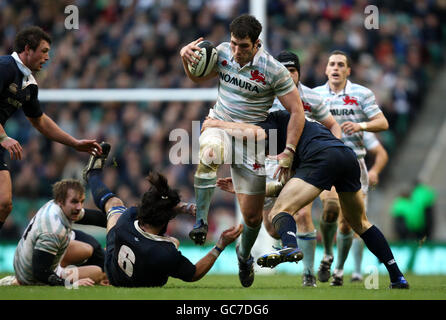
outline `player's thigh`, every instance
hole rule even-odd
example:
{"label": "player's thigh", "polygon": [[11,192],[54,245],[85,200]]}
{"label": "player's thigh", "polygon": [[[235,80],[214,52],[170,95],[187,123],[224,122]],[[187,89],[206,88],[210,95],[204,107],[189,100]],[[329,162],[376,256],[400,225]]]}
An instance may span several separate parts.
{"label": "player's thigh", "polygon": [[305,181],[299,178],[293,178],[288,181],[282,190],[277,199],[275,204],[272,209],[269,215],[270,221],[276,215],[281,212],[285,212],[294,215],[296,212],[310,203],[321,193],[321,189],[320,189]]}
{"label": "player's thigh", "polygon": [[366,216],[362,190],[358,190],[357,192],[340,192],[339,195],[340,202],[343,214],[343,216],[347,222],[353,229],[356,233],[360,235],[372,226],[371,225]]}
{"label": "player's thigh", "polygon": [[63,267],[70,265],[80,264],[87,259],[90,258],[93,252],[93,247],[89,244],[81,241],[75,240],[71,240],[66,250],[63,258],[60,264]]}

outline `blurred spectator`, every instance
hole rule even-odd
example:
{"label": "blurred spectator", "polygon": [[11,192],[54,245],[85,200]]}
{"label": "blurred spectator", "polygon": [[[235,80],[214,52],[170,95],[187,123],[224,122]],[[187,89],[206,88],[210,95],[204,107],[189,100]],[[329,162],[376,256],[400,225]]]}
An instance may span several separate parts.
{"label": "blurred spectator", "polygon": [[[22,26],[38,24],[53,36],[51,63],[39,74],[37,80],[42,88],[191,88],[198,87],[184,75],[178,50],[184,45],[201,36],[218,44],[229,39],[228,24],[236,16],[249,10],[247,1],[229,0],[154,0],[72,1],[30,0],[26,1],[2,0],[0,4],[0,54],[12,54],[14,36]],[[268,11],[265,46],[276,56],[281,50],[291,50],[299,55],[302,66],[301,81],[312,88],[326,82],[325,69],[328,53],[334,49],[343,49],[351,55],[353,64],[351,80],[371,88],[389,121],[390,129],[378,135],[383,145],[391,155],[405,136],[422,105],[429,82],[435,75],[435,71],[444,63],[446,0],[399,2],[353,0],[267,0]],[[111,159],[115,167],[107,169],[117,173],[107,175],[107,185],[130,205],[145,191],[146,186],[144,178],[150,170],[157,170],[167,175],[171,184],[179,189],[185,201],[193,201],[193,179],[194,165],[172,165],[169,160],[169,132],[176,127],[189,132],[189,143],[199,132],[192,132],[192,121],[203,121],[212,102],[195,101],[191,102],[99,103],[41,103],[45,112],[56,120],[63,129],[75,136],[86,136],[110,142],[112,146]],[[81,154],[72,154],[68,148],[45,141],[29,126],[21,113],[16,113],[7,123],[7,130],[20,141],[26,151],[25,160],[8,162],[12,171],[16,172],[13,188],[14,197],[51,198],[51,183],[63,177],[76,177],[88,158]],[[234,197],[216,192],[209,219],[227,219],[234,214]],[[374,3],[380,10],[379,30],[369,30],[364,27],[364,7]],[[74,3],[79,9],[79,30],[64,29],[64,6]],[[188,239],[187,233],[192,227],[193,219],[184,216],[168,229],[181,239]],[[211,81],[203,86],[213,87],[217,82]],[[230,173],[222,168],[221,177]],[[115,184],[117,178],[124,183]],[[20,214],[15,208],[13,214]]]}
{"label": "blurred spectator", "polygon": [[425,239],[430,239],[432,234],[434,211],[434,207],[436,199],[436,193],[432,188],[422,183],[417,182],[414,186],[412,190],[403,191],[400,197],[395,200],[391,208],[391,214],[395,219],[395,230],[401,240],[414,239],[418,240]]}

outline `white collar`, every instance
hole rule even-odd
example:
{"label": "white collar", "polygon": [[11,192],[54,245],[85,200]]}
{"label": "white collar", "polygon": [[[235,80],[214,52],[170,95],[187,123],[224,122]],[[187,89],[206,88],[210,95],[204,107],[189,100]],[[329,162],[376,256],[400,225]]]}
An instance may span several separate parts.
{"label": "white collar", "polygon": [[26,66],[24,65],[19,56],[17,53],[18,52],[13,52],[11,55],[14,59],[16,62],[19,69],[23,74],[23,75],[27,77],[31,75],[32,73],[30,69]]}
{"label": "white collar", "polygon": [[135,220],[134,223],[135,229],[141,234],[145,237],[151,240],[158,241],[163,241],[172,243],[178,249],[177,243],[175,243],[171,237],[166,237],[152,234],[143,230],[139,225],[138,220]]}
{"label": "white collar", "polygon": [[332,90],[331,89],[329,85],[329,82],[327,81],[326,85],[328,89],[329,93],[331,93],[333,95],[345,95],[350,93],[351,91],[352,84],[350,80],[347,79],[346,84],[342,91],[341,91],[338,93],[336,93]]}

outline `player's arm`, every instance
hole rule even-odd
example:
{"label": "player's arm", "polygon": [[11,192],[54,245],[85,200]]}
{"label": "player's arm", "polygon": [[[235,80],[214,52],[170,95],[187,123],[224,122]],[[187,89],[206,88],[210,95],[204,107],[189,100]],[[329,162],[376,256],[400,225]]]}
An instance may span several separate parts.
{"label": "player's arm", "polygon": [[78,151],[85,152],[92,154],[97,154],[102,152],[100,145],[94,140],[80,140],[76,139],[64,131],[49,117],[48,117],[44,112],[41,116],[33,118],[34,117],[27,117],[33,126],[47,138],[52,140],[74,148]]}
{"label": "player's arm", "polygon": [[324,119],[325,120],[320,121],[322,125],[323,125],[331,131],[331,132],[336,138],[341,139],[342,133],[341,127],[340,126],[336,121],[334,117],[330,114],[329,116]]}
{"label": "player's arm", "polygon": [[[56,256],[48,252],[37,249],[34,249],[33,253],[32,264],[32,270],[34,278],[40,282],[44,283],[51,286],[65,286],[65,280],[57,275],[51,268]],[[78,285],[93,285],[94,281],[88,278],[78,280]]]}
{"label": "player's arm", "polygon": [[197,77],[192,75],[189,71],[188,64],[195,64],[200,59],[199,55],[194,52],[198,50],[202,49],[196,45],[204,39],[201,37],[196,40],[183,47],[180,51],[180,55],[182,60],[183,67],[186,74],[192,81],[196,83],[200,83],[208,80],[213,78],[217,75],[217,71],[213,70],[209,75],[202,77]]}
{"label": "player's arm", "polygon": [[215,247],[205,256],[195,264],[196,270],[194,275],[191,280],[191,282],[197,281],[201,279],[211,268],[220,254],[225,248],[228,245],[235,241],[235,240],[241,233],[243,229],[243,225],[239,224],[239,225],[226,230],[222,233]]}
{"label": "player's arm", "polygon": [[[0,145],[7,150],[10,154],[10,158],[20,160],[22,157],[22,148],[19,142],[12,138],[8,136],[4,129],[3,125],[0,124]],[[11,83],[14,77],[14,72],[10,65],[0,64],[0,92],[4,91],[4,87]]]}
{"label": "player's arm", "polygon": [[386,165],[388,161],[388,154],[384,147],[380,144],[377,145],[377,146],[367,151],[369,152],[375,156],[374,163],[373,165],[368,172],[370,186],[374,186],[378,184],[379,180],[379,175],[382,171]]}
{"label": "player's arm", "polygon": [[208,128],[219,128],[224,130],[231,135],[237,138],[241,138],[246,139],[249,137],[255,137],[259,140],[266,140],[266,134],[264,130],[259,126],[251,124],[238,122],[228,122],[220,120],[210,118],[206,118],[202,126],[201,133]]}
{"label": "player's arm", "polygon": [[0,145],[9,152],[11,160],[12,159],[14,159],[18,160],[22,159],[22,154],[23,150],[19,142],[16,140],[8,136],[5,131],[3,126],[0,123]]}
{"label": "player's arm", "polygon": [[297,145],[303,130],[305,123],[305,117],[304,110],[300,96],[297,87],[294,87],[292,91],[278,98],[280,102],[290,114],[290,118],[288,123],[287,130],[286,149],[276,157],[279,162],[279,170],[274,175],[274,179],[279,171],[278,180],[282,182],[288,179],[289,171],[291,167]]}
{"label": "player's arm", "polygon": [[377,132],[387,130],[389,126],[388,122],[382,111],[374,116],[368,120],[370,121],[357,123],[349,121],[345,122],[341,124],[341,128],[345,134],[350,135],[356,132],[363,131],[373,132]]}

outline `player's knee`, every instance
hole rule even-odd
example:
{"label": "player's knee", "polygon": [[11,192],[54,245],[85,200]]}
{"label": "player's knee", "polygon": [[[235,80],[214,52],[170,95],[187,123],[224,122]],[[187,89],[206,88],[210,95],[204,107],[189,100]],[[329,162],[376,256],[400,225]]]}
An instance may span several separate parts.
{"label": "player's knee", "polygon": [[344,219],[342,223],[339,223],[338,230],[339,228],[340,233],[345,234],[346,234],[350,233],[352,229],[350,225],[349,225],[345,219]]}
{"label": "player's knee", "polygon": [[337,219],[339,215],[340,209],[339,201],[335,199],[326,199],[322,201],[323,205],[323,221],[330,223],[336,222]]}
{"label": "player's knee", "polygon": [[195,175],[196,177],[206,179],[206,178],[209,179],[216,178],[217,176],[217,172],[218,166],[210,166],[206,165],[201,162],[200,162],[197,167],[197,169]]}
{"label": "player's knee", "polygon": [[257,215],[249,214],[245,215],[244,215],[243,219],[244,219],[246,225],[252,228],[255,228],[259,226],[262,222],[262,218]]}
{"label": "player's knee", "polygon": [[224,163],[224,144],[222,140],[218,139],[213,139],[212,141],[208,140],[204,141],[200,146],[200,163],[203,167],[202,170],[209,171],[216,171],[220,165]]}

